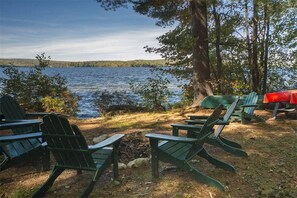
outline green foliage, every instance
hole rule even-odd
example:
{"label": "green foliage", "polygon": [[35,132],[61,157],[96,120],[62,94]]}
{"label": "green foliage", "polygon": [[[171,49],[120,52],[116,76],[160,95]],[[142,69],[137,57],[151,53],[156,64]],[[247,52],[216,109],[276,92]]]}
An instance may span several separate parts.
{"label": "green foliage", "polygon": [[77,102],[77,98],[74,102],[73,98],[73,94],[69,92],[65,91],[65,92],[60,93],[61,97],[55,97],[47,96],[43,98],[41,98],[41,102],[43,106],[43,109],[47,112],[54,112],[63,113],[69,115],[76,115],[78,109]]}
{"label": "green foliage", "polygon": [[269,72],[268,77],[269,75],[268,82],[268,86],[267,88],[268,92],[284,90],[289,88],[292,89],[296,89],[297,85],[297,68],[295,67],[284,68],[280,67],[273,67]]}
{"label": "green foliage", "polygon": [[42,55],[37,55],[36,58],[40,64],[36,65],[27,72],[21,71],[15,67],[8,67],[2,72],[8,77],[6,78],[0,79],[0,81],[3,85],[2,94],[7,94],[15,96],[19,103],[26,109],[30,111],[55,111],[59,113],[63,113],[72,115],[76,115],[77,109],[77,97],[69,91],[66,85],[66,79],[59,75],[51,76],[47,76],[41,72],[49,65],[50,61],[50,57],[46,57],[44,53],[40,54]]}
{"label": "green foliage", "polygon": [[98,108],[101,115],[105,116],[111,112],[117,112],[122,111],[120,112],[134,111],[138,111],[142,109],[138,106],[138,105],[128,93],[124,91],[117,91],[111,92],[109,91],[105,90],[101,92],[96,92],[93,94],[94,102],[95,107]]}
{"label": "green foliage", "polygon": [[172,93],[168,90],[168,86],[169,80],[164,78],[164,77],[159,74],[157,74],[155,78],[148,77],[146,80],[145,84],[140,84],[130,83],[130,87],[132,91],[140,96],[146,109],[153,111],[162,111],[166,110],[166,106],[168,106],[168,98]]}

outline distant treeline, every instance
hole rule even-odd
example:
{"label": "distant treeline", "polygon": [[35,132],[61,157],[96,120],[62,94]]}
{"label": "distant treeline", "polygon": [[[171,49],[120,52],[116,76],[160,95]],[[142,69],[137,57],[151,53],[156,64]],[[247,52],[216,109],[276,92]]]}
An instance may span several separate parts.
{"label": "distant treeline", "polygon": [[[166,64],[165,60],[160,59],[158,60],[140,60],[120,61],[76,61],[78,62],[70,61],[50,61],[50,66],[55,67],[131,67],[152,66],[165,66]],[[13,66],[29,66],[27,67],[33,66],[38,64],[38,61],[35,59],[0,59],[0,67]]]}

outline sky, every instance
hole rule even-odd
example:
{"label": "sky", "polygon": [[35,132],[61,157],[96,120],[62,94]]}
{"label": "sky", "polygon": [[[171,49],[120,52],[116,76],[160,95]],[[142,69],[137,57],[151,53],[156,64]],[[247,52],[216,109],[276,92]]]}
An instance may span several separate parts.
{"label": "sky", "polygon": [[50,56],[52,60],[69,61],[111,60],[159,59],[161,55],[147,53],[143,47],[147,45],[151,47],[158,47],[159,45],[156,38],[169,30],[169,28],[163,28],[155,25],[156,20],[136,13],[131,9],[122,8],[115,11],[105,11],[96,0],[0,0],[0,58],[29,58],[34,59],[36,55],[45,52],[45,56]]}

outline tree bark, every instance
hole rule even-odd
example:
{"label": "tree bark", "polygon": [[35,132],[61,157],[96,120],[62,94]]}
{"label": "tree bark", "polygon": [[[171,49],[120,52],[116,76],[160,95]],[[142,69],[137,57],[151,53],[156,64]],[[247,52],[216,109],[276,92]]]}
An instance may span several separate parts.
{"label": "tree bark", "polygon": [[[249,23],[249,18],[248,14],[249,16],[248,4],[248,0],[245,0],[244,6],[245,14],[245,26],[246,38],[247,52],[248,58],[247,56],[248,61],[248,65],[250,70],[250,82],[253,80],[252,79],[252,72],[253,68],[252,55],[252,48],[250,40]],[[251,83],[250,84],[250,88],[251,87]]]}
{"label": "tree bark", "polygon": [[209,57],[208,46],[207,11],[207,5],[206,0],[191,0],[190,4],[192,19],[192,35],[194,39],[193,48],[193,83],[194,95],[193,106],[199,106],[204,97],[209,95],[213,95],[211,87],[209,80],[210,80],[210,72]]}
{"label": "tree bark", "polygon": [[262,94],[264,95],[266,93],[267,89],[267,82],[268,64],[269,40],[270,32],[269,34],[270,28],[270,17],[268,13],[269,13],[269,9],[268,4],[269,6],[269,1],[265,4],[264,8],[265,16],[264,14],[264,19],[266,23],[266,32],[264,46],[264,53],[263,68],[263,81]]}
{"label": "tree bark", "polygon": [[259,90],[259,76],[258,57],[258,42],[257,44],[258,36],[258,5],[257,0],[254,0],[253,7],[253,17],[252,21],[253,27],[252,46],[252,66],[251,73],[252,77],[251,82],[251,89],[256,92],[260,91]]}
{"label": "tree bark", "polygon": [[223,84],[222,83],[224,79],[223,78],[223,70],[221,52],[220,46],[221,40],[221,32],[220,15],[217,13],[216,8],[217,4],[217,0],[213,0],[212,2],[213,6],[213,15],[215,23],[215,41],[216,57],[217,75],[217,80],[219,81],[218,90],[219,93],[222,93],[223,88]]}

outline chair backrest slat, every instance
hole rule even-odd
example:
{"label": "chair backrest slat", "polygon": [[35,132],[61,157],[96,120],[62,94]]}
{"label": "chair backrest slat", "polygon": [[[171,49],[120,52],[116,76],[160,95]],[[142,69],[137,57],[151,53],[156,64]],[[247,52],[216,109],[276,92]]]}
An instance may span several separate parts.
{"label": "chair backrest slat", "polygon": [[218,121],[223,108],[223,105],[218,105],[220,106],[217,106],[210,116],[208,118],[201,129],[199,133],[197,133],[198,138],[205,136],[205,135],[210,132],[208,131],[213,131],[214,126],[217,121]]}
{"label": "chair backrest slat", "polygon": [[[15,99],[8,95],[5,95],[1,97],[0,102],[1,108],[1,112],[5,118],[6,119],[26,119],[25,113],[24,111],[19,104]],[[22,134],[30,132],[32,132],[32,127],[25,127],[21,128],[15,129],[12,130],[14,134]]]}
{"label": "chair backrest slat", "polygon": [[[235,109],[239,101],[239,98],[235,98],[237,99],[230,105],[225,114],[223,118],[223,121],[229,121],[229,120]],[[223,129],[224,129],[225,125],[219,125],[216,129],[214,134],[215,134],[216,137],[219,136]]]}
{"label": "chair backrest slat", "polygon": [[[256,105],[258,101],[258,96],[256,92],[252,92],[249,94],[248,95],[245,100],[244,105]],[[254,113],[255,107],[246,107],[245,109],[244,107],[244,112],[250,115],[253,115]]]}
{"label": "chair backrest slat", "polygon": [[3,114],[4,114],[6,119],[24,119],[25,117],[25,113],[19,104],[15,99],[8,95],[5,95],[1,97],[1,110]]}
{"label": "chair backrest slat", "polygon": [[197,142],[194,142],[196,143],[192,145],[187,154],[185,158],[188,159],[190,159],[200,151],[203,147],[203,145],[207,137],[208,136],[212,133],[214,132],[214,126],[219,120],[219,118],[223,108],[223,107],[222,103],[215,108],[215,109],[212,114],[208,117],[206,121],[198,133],[195,132],[191,133],[190,137],[193,138],[197,138]]}
{"label": "chair backrest slat", "polygon": [[56,160],[58,165],[65,167],[92,168],[95,168],[95,164],[90,152],[88,152],[88,147],[86,142],[84,138],[78,128],[70,125],[69,121],[65,118],[57,115],[51,114],[43,118],[43,122],[41,125],[41,129],[44,134],[44,138],[48,143],[49,149],[53,154]]}

